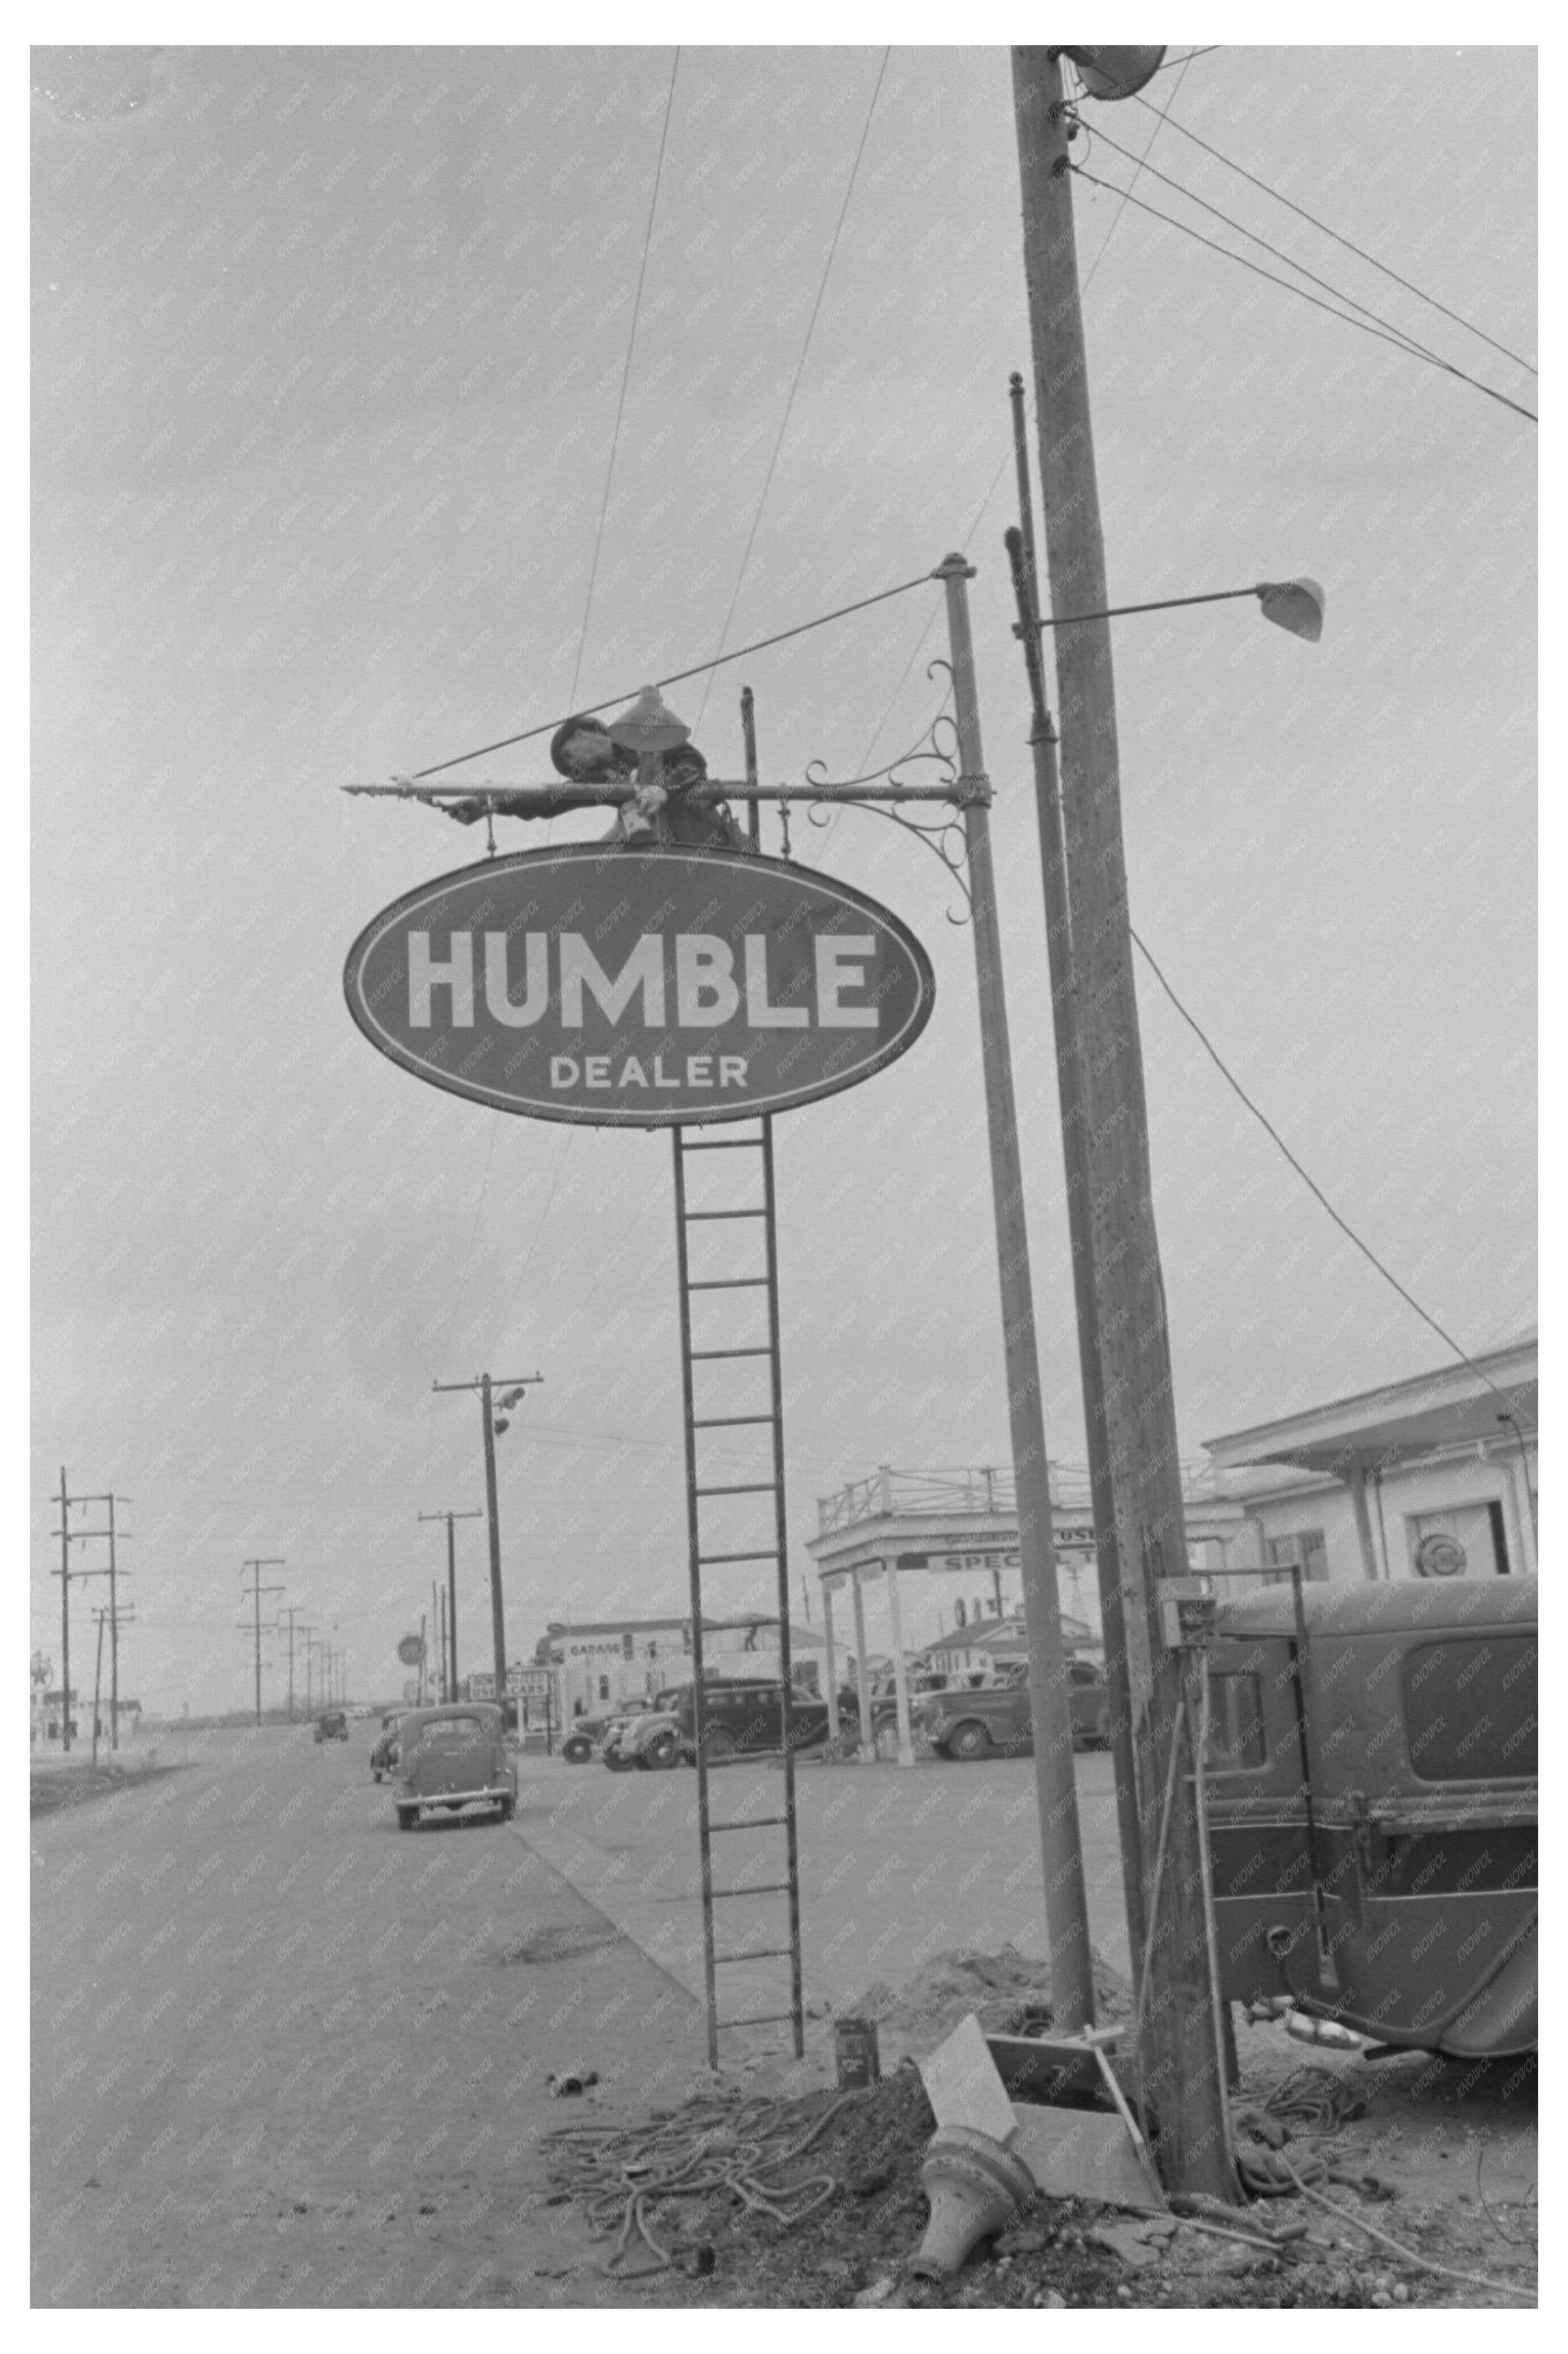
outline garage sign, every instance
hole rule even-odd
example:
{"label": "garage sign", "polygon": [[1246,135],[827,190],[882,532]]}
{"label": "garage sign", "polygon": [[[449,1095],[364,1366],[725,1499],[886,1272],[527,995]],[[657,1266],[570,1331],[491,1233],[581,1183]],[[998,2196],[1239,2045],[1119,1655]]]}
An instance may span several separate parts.
{"label": "garage sign", "polygon": [[443,1090],[524,1116],[610,1127],[706,1123],[789,1108],[861,1082],[906,1052],[924,1029],[935,1002],[932,966],[918,940],[889,910],[837,879],[761,856],[574,844],[488,861],[424,884],[379,914],[356,940],[345,964],[344,989],[353,1020],[388,1058]]}

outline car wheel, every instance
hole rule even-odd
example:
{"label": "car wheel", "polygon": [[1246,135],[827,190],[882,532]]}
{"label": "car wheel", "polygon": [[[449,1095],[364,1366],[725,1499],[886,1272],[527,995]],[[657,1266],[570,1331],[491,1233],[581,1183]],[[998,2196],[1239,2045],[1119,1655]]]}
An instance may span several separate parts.
{"label": "car wheel", "polygon": [[503,1824],[512,1820],[514,1811],[514,1800],[509,1797],[502,1799],[499,1804],[498,1816],[499,1821]]}
{"label": "car wheel", "polygon": [[984,1757],[992,1746],[987,1727],[978,1720],[961,1723],[949,1737],[947,1745],[948,1756],[959,1762],[975,1762]]}
{"label": "car wheel", "polygon": [[664,1770],[672,1768],[680,1761],[680,1744],[674,1733],[666,1733],[654,1737],[640,1755],[638,1763],[650,1770]]}
{"label": "car wheel", "polygon": [[876,1728],[874,1742],[874,1753],[881,1762],[896,1762],[899,1753],[899,1743],[896,1721],[885,1723]]}
{"label": "car wheel", "polygon": [[397,1818],[398,1829],[403,1831],[411,1831],[417,1823],[418,1808],[400,1806],[397,1809]]}
{"label": "car wheel", "polygon": [[574,1765],[585,1764],[589,1761],[592,1754],[591,1744],[584,1738],[570,1738],[563,1747],[562,1754],[566,1761]]}

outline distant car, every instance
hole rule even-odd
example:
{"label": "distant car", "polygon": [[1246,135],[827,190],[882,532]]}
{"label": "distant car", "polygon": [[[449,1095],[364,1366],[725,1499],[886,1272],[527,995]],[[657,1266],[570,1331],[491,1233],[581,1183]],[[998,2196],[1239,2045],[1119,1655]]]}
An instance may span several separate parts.
{"label": "distant car", "polygon": [[313,1737],[317,1744],[336,1740],[347,1742],[350,1737],[346,1712],[342,1711],[323,1712],[316,1720]]}
{"label": "distant car", "polygon": [[398,1727],[399,1757],[394,1787],[396,1813],[399,1829],[412,1830],[423,1812],[460,1814],[473,1807],[493,1809],[501,1823],[512,1819],[518,1796],[516,1766],[507,1748],[503,1710],[493,1702],[469,1702],[408,1711]]}
{"label": "distant car", "polygon": [[373,1778],[378,1782],[397,1764],[398,1755],[397,1731],[406,1710],[388,1711],[383,1717],[381,1732],[370,1753],[370,1764]]}

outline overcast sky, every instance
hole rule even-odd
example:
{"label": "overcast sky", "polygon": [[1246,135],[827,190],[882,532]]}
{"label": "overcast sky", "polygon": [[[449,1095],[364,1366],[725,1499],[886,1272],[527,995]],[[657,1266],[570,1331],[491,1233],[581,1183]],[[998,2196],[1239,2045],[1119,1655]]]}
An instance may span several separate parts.
{"label": "overcast sky", "polygon": [[[1008,54],[995,49],[683,50],[248,50],[35,52],[32,1642],[60,1664],[54,1487],[123,1492],[136,1612],[122,1687],[154,1707],[242,1704],[251,1671],[237,1608],[246,1556],[285,1555],[283,1600],[348,1650],[355,1697],[397,1691],[393,1643],[426,1606],[444,1546],[418,1512],[483,1502],[477,1406],[429,1388],[479,1372],[545,1374],[499,1447],[511,1653],[526,1657],[547,1618],[681,1607],[685,1561],[669,1140],[537,1125],[437,1093],[373,1053],[346,1015],[341,968],[359,928],[401,890],[482,854],[482,840],[435,813],[339,794],[610,696],[969,552],[1051,1451],[1083,1457],[1026,708],[1001,535],[1014,516],[1007,376],[1030,367]],[[1468,1350],[1534,1320],[1535,427],[1463,381],[1333,319],[1081,180],[1075,194],[1111,591],[1128,601],[1309,572],[1330,594],[1319,647],[1264,626],[1248,602],[1121,621],[1114,642],[1132,919],[1195,1019],[1348,1220]],[[849,814],[793,845],[894,907],[936,960],[937,1013],[915,1050],[869,1084],[778,1123],[789,1513],[798,1571],[821,1494],[874,1468],[1007,1461],[1007,1423],[969,936],[937,862],[880,819]],[[1535,358],[1535,62],[1528,50],[1216,50],[1157,79],[1152,103],[1527,361]],[[1153,1164],[1182,1445],[1444,1361],[1442,1346],[1337,1231],[1139,968]],[[853,775],[917,744],[941,700],[939,592],[925,589],[670,693],[716,772],[738,772],[740,684],[755,688],[764,776]],[[1165,127],[1148,160],[1456,366],[1534,408],[1535,377]],[[1086,169],[1124,186],[1158,117],[1138,103],[1087,109]],[[460,1531],[465,1651],[486,1657],[479,1522]],[[547,773],[538,744],[457,772],[525,781]],[[1237,243],[1149,172],[1137,195]],[[74,1590],[73,1681],[90,1665],[91,1587]],[[668,104],[667,137],[630,368],[627,349]]]}

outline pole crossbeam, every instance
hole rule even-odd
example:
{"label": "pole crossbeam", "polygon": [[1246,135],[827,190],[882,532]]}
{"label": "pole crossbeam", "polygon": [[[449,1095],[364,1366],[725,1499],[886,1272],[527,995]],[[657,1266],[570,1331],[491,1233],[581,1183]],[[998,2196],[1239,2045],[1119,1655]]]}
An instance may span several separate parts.
{"label": "pole crossbeam", "polygon": [[262,1627],[260,1616],[260,1598],[263,1594],[279,1594],[287,1589],[281,1584],[261,1584],[259,1572],[265,1566],[283,1566],[286,1557],[247,1558],[242,1564],[242,1569],[252,1573],[253,1585],[248,1588],[242,1584],[242,1597],[252,1601],[255,1655],[255,1720],[258,1726],[261,1723],[261,1638]]}

